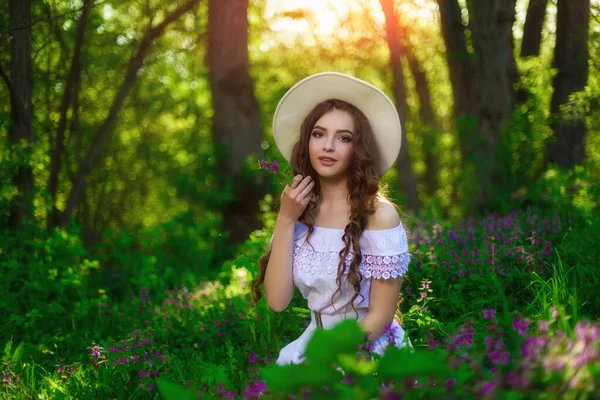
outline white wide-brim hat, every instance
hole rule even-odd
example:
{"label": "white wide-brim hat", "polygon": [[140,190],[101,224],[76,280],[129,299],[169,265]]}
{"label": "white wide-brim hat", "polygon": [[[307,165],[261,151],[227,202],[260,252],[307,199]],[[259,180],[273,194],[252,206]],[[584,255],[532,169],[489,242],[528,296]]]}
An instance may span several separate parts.
{"label": "white wide-brim hat", "polygon": [[289,162],[291,159],[293,147],[299,141],[301,125],[305,118],[316,105],[328,99],[338,99],[349,103],[361,110],[369,120],[379,149],[380,157],[379,163],[380,173],[384,173],[394,164],[400,151],[402,134],[400,119],[393,103],[382,91],[369,83],[349,75],[335,72],[324,72],[315,74],[307,77],[295,84],[281,99],[274,114],[273,125],[273,133],[276,144],[285,159]]}

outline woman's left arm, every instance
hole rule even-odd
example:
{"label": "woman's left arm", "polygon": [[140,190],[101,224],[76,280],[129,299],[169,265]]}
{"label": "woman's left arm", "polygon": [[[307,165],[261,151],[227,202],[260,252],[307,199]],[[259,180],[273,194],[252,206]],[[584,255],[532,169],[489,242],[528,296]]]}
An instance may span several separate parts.
{"label": "woman's left arm", "polygon": [[371,285],[369,305],[369,310],[366,317],[362,320],[360,324],[364,331],[369,333],[368,340],[373,341],[377,339],[387,331],[384,329],[392,324],[395,313],[403,279],[402,277],[390,279],[372,279]]}
{"label": "woman's left arm", "polygon": [[[382,279],[372,279],[371,284],[369,304],[369,310],[366,317],[362,320],[360,324],[365,332],[369,333],[368,339],[372,341],[378,339],[381,335],[385,333],[385,328],[392,324],[396,309],[403,278],[400,276],[396,278]],[[386,202],[380,202],[376,211],[369,219],[367,229],[380,230],[394,228],[400,224],[400,218],[394,206]]]}

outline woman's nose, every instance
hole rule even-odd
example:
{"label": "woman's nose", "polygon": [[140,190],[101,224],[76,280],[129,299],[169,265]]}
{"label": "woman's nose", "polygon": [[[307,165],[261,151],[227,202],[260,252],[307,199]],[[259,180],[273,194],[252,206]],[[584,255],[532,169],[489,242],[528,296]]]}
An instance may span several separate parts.
{"label": "woman's nose", "polygon": [[329,138],[325,140],[324,146],[324,150],[327,151],[333,151],[334,149],[334,140],[331,138]]}

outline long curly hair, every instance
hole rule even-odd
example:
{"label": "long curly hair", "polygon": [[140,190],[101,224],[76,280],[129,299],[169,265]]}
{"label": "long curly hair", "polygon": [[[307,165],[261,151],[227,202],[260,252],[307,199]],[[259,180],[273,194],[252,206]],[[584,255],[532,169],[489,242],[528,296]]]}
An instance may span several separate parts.
{"label": "long curly hair", "polygon": [[[355,291],[351,300],[342,308],[345,313],[348,309],[349,304],[356,313],[354,302],[360,294],[360,284],[363,278],[359,268],[362,258],[360,243],[360,238],[367,225],[368,217],[375,213],[379,201],[387,200],[379,184],[382,173],[378,167],[379,153],[370,122],[364,113],[350,103],[337,99],[329,99],[315,106],[311,112],[305,118],[301,126],[299,139],[292,151],[291,163],[293,174],[310,175],[315,183],[313,190],[314,195],[308,204],[298,220],[308,227],[308,238],[313,233],[315,225],[312,212],[317,205],[315,199],[320,193],[319,176],[311,164],[308,144],[315,124],[323,115],[333,110],[347,111],[354,121],[355,129],[353,138],[354,146],[351,162],[349,166],[347,186],[348,190],[348,199],[350,206],[350,221],[345,227],[342,239],[344,244],[343,249],[339,252],[340,260],[338,265],[336,282],[337,288],[331,299],[332,306],[335,295],[341,295],[342,289],[342,277],[346,270],[346,259],[351,256],[347,279]],[[263,297],[260,288],[264,281],[267,266],[271,253],[270,247],[265,254],[259,259],[259,275],[251,282],[251,292],[255,304]]]}

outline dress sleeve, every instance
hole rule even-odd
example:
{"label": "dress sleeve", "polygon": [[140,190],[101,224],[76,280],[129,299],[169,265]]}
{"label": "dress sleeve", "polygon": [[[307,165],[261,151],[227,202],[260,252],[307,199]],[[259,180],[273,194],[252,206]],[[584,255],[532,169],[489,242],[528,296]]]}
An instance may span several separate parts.
{"label": "dress sleeve", "polygon": [[[296,242],[303,237],[304,237],[304,233],[308,230],[305,226],[299,223],[296,223],[294,229],[294,242]],[[269,247],[272,247],[273,242],[274,238],[274,231],[271,235],[269,243]]]}
{"label": "dress sleeve", "polygon": [[362,253],[361,272],[366,279],[390,279],[400,277],[407,273],[410,261],[410,257],[406,233],[401,223],[398,227],[384,230],[375,230],[365,231],[361,240],[361,249]]}

